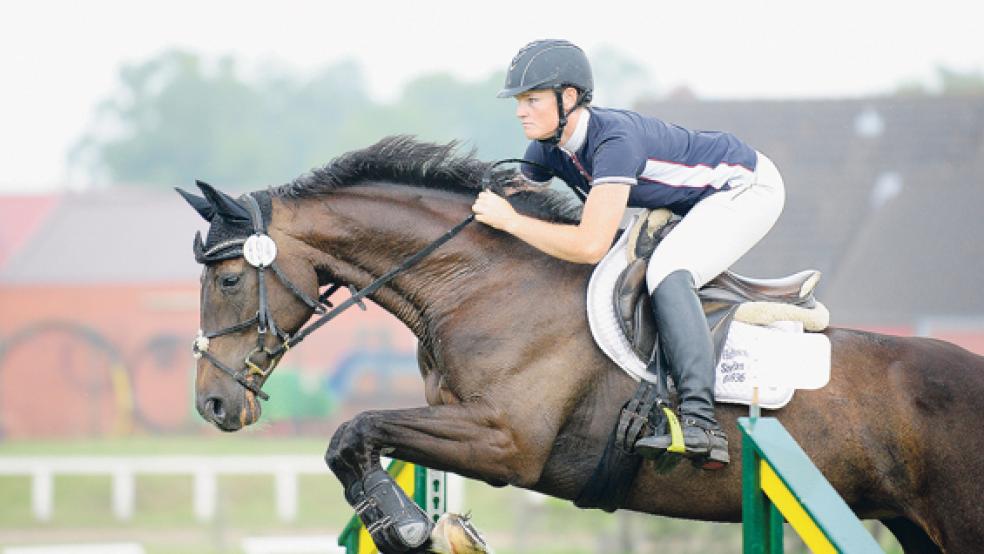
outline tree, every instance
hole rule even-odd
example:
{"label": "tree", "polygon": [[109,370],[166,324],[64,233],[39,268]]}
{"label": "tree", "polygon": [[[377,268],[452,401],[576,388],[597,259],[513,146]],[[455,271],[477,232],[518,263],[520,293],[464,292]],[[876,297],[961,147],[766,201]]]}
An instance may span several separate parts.
{"label": "tree", "polygon": [[629,108],[642,99],[655,97],[660,92],[655,80],[647,68],[639,62],[611,45],[602,45],[589,57],[595,61],[593,67],[596,92],[595,99],[599,104],[615,107]]}
{"label": "tree", "polygon": [[937,74],[942,86],[942,91],[944,95],[951,95],[974,94],[979,95],[984,94],[984,74],[980,70],[963,72],[943,66],[937,66]]}
{"label": "tree", "polygon": [[370,101],[360,67],[352,61],[335,64],[309,77],[299,77],[286,70],[269,70],[253,81],[241,78],[235,60],[227,57],[210,64],[190,52],[170,51],[144,62],[123,67],[120,73],[120,89],[98,107],[96,124],[86,132],[70,154],[76,165],[84,165],[99,180],[128,185],[171,186],[200,178],[230,188],[254,188],[286,182],[314,166],[322,165],[345,151],[366,146],[389,134],[416,134],[423,139],[444,142],[457,139],[477,149],[485,158],[521,155],[523,145],[522,134],[512,115],[513,103],[494,98],[503,78],[498,74],[476,83],[463,83],[446,74],[425,75],[410,82],[393,105],[378,105]]}
{"label": "tree", "polygon": [[908,80],[897,85],[894,92],[899,96],[926,96],[931,94],[952,95],[984,95],[984,74],[979,70],[968,71],[964,72],[940,65],[936,67],[936,77],[937,85],[929,85],[919,80]]}
{"label": "tree", "polygon": [[[515,101],[495,98],[504,80],[504,74],[494,74],[482,81],[474,83],[464,83],[447,74],[430,74],[414,79],[406,85],[399,100],[393,105],[384,107],[362,114],[367,119],[357,121],[363,130],[360,142],[364,144],[386,134],[414,134],[425,140],[440,142],[459,140],[466,146],[473,146],[480,156],[487,159],[522,156],[525,140],[514,115]],[[358,136],[358,130],[350,130],[351,136]]]}

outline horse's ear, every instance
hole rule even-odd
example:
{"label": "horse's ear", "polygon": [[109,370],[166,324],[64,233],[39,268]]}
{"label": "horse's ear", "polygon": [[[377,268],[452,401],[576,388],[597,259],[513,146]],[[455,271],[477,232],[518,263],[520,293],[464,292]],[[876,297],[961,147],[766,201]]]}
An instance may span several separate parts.
{"label": "horse's ear", "polygon": [[217,190],[210,185],[202,181],[196,180],[197,186],[201,189],[204,194],[206,199],[213,205],[218,215],[229,221],[237,221],[250,222],[251,218],[248,210],[237,202],[230,196]]}
{"label": "horse's ear", "polygon": [[194,195],[183,190],[175,186],[175,189],[205,220],[210,222],[215,215],[216,211],[212,204],[207,200],[205,198]]}
{"label": "horse's ear", "polygon": [[203,242],[200,231],[198,231],[195,236],[193,244],[193,250],[196,261],[203,264],[207,263],[207,260],[205,254],[204,242]]}

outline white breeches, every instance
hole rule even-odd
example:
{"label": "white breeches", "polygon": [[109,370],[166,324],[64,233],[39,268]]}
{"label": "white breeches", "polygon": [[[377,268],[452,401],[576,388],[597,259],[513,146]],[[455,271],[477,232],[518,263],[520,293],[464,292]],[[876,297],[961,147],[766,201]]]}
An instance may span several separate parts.
{"label": "white breeches", "polygon": [[765,155],[758,153],[757,164],[750,184],[715,193],[698,202],[657,247],[650,260],[647,270],[647,285],[651,294],[667,275],[681,269],[691,271],[696,286],[701,287],[731,266],[760,241],[776,222],[783,208],[785,196],[784,185],[778,169]]}

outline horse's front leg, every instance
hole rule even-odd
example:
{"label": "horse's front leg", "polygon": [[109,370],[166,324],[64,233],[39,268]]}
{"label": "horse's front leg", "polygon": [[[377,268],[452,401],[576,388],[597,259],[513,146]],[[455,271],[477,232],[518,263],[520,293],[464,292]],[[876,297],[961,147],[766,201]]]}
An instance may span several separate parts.
{"label": "horse's front leg", "polygon": [[328,464],[344,483],[345,478],[334,469],[339,465],[367,468],[378,462],[379,453],[435,469],[446,470],[499,485],[509,484],[528,488],[538,481],[557,430],[544,413],[524,417],[515,410],[506,411],[495,408],[488,401],[476,400],[461,403],[400,410],[369,411],[361,413],[338,429],[326,454]]}
{"label": "horse's front leg", "polygon": [[[530,486],[538,480],[557,429],[547,423],[547,418],[516,420],[516,409],[508,414],[483,399],[455,404],[412,409],[363,412],[339,428],[333,438],[326,454],[326,462],[346,488],[346,497],[370,529],[384,522],[404,521],[407,526],[418,521],[417,513],[407,504],[412,504],[386,475],[377,461],[380,453],[436,469],[446,470],[494,483]],[[373,533],[377,545],[385,552],[404,552],[400,543],[388,544],[385,536],[381,540]],[[429,523],[424,514],[422,521]]]}
{"label": "horse's front leg", "polygon": [[359,516],[380,552],[387,554],[423,551],[434,525],[423,510],[412,501],[381,466],[378,451],[365,444],[342,446],[342,439],[348,435],[348,430],[353,422],[349,421],[340,426],[333,437],[326,455],[326,463],[343,485],[345,498]]}

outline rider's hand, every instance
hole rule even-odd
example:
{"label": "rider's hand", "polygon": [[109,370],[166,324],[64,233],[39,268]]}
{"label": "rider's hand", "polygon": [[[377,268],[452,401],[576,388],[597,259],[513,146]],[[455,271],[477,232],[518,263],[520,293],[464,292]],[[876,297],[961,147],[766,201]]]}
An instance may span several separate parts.
{"label": "rider's hand", "polygon": [[510,227],[516,222],[517,214],[508,201],[494,193],[487,191],[482,191],[471,208],[476,215],[476,220],[497,229],[503,230],[509,232]]}

